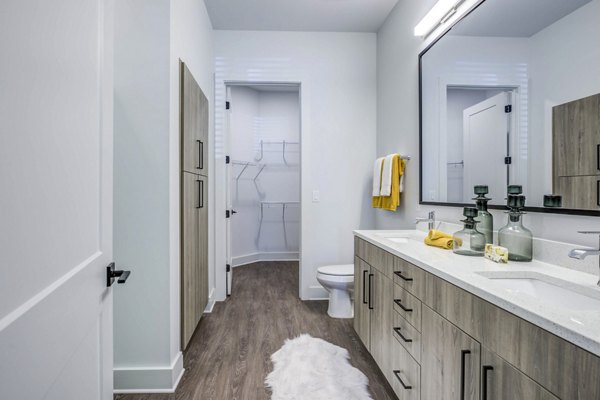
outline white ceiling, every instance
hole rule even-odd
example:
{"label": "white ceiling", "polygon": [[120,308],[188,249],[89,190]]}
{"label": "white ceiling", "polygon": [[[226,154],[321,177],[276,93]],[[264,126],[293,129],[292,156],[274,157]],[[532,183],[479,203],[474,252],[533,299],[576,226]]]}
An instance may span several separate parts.
{"label": "white ceiling", "polygon": [[398,0],[205,0],[206,4],[214,29],[223,30],[260,30],[283,31],[317,31],[340,32],[376,32],[386,19]]}
{"label": "white ceiling", "polygon": [[450,35],[475,36],[520,37],[530,37],[550,25],[584,5],[592,0],[487,0],[451,30]]}

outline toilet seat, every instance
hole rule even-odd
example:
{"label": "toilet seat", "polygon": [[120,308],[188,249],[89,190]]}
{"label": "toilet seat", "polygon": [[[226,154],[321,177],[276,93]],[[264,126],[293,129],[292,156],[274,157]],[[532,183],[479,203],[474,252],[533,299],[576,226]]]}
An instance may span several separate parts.
{"label": "toilet seat", "polygon": [[344,265],[331,265],[319,267],[317,270],[318,273],[322,275],[337,276],[341,277],[354,276],[354,264],[346,264]]}

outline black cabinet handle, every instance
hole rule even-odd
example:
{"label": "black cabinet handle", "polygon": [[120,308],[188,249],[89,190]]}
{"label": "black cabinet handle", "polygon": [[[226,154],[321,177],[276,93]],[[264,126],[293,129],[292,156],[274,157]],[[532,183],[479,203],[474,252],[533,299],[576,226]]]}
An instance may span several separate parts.
{"label": "black cabinet handle", "polygon": [[600,180],[598,180],[597,183],[597,191],[596,189],[597,195],[597,205],[600,206]]}
{"label": "black cabinet handle", "polygon": [[488,372],[493,370],[493,367],[488,365],[484,365],[482,368],[483,373],[482,374],[482,395],[481,399],[483,400],[487,400],[487,384]]}
{"label": "black cabinet handle", "polygon": [[204,182],[201,180],[196,180],[196,181],[198,184],[198,206],[197,204],[196,208],[199,209],[204,207],[204,194],[203,196],[204,190]]}
{"label": "black cabinet handle", "polygon": [[203,169],[203,143],[201,140],[197,140],[198,145],[199,157],[199,163],[197,169]]}
{"label": "black cabinet handle", "polygon": [[116,270],[115,263],[113,262],[107,266],[107,287],[111,287],[116,278],[118,284],[124,284],[129,277],[131,272],[122,270]]}
{"label": "black cabinet handle", "polygon": [[406,312],[412,312],[413,310],[413,309],[405,307],[402,303],[402,300],[400,299],[394,299],[394,301],[400,308]]}
{"label": "black cabinet handle", "polygon": [[412,339],[409,339],[404,336],[401,332],[401,328],[399,327],[394,327],[393,329],[400,337],[404,342],[409,343],[413,341]]}
{"label": "black cabinet handle", "polygon": [[600,144],[597,144],[597,170],[600,170]]}
{"label": "black cabinet handle", "polygon": [[403,387],[404,389],[408,390],[412,389],[412,386],[409,384],[405,383],[402,379],[400,375],[401,371],[399,370],[394,370],[393,372],[396,377]]}
{"label": "black cabinet handle", "polygon": [[363,304],[367,304],[366,286],[366,282],[367,280],[366,275],[368,272],[368,270],[363,270],[363,298]]}
{"label": "black cabinet handle", "polygon": [[372,305],[372,279],[374,275],[375,274],[369,274],[368,276],[369,286],[368,303],[368,307],[370,310],[374,309]]}
{"label": "black cabinet handle", "polygon": [[409,282],[414,280],[412,279],[414,278],[410,278],[403,275],[401,271],[395,271],[394,274],[398,276],[405,281]]}
{"label": "black cabinet handle", "polygon": [[461,377],[460,396],[460,400],[464,400],[465,390],[465,371],[466,355],[471,354],[471,350],[461,350]]}

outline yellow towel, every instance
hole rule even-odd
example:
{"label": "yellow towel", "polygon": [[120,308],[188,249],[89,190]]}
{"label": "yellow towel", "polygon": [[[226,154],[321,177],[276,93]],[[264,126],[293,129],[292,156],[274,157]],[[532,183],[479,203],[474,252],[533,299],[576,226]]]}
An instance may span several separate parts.
{"label": "yellow towel", "polygon": [[[373,196],[372,201],[372,208],[379,208],[391,211],[395,211],[400,204],[400,178],[404,175],[405,163],[397,153],[392,160],[392,187],[390,196]],[[382,171],[383,169],[385,166],[382,167]]]}
{"label": "yellow towel", "polygon": [[430,230],[427,237],[424,239],[424,243],[430,246],[439,247],[445,249],[453,249],[453,235],[441,231],[435,230]]}

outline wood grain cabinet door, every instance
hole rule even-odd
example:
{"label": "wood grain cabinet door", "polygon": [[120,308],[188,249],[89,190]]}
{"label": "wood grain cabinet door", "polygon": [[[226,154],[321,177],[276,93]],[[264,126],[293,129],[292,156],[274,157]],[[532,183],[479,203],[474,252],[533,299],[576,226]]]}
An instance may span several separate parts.
{"label": "wood grain cabinet door", "polygon": [[208,252],[208,217],[209,206],[208,199],[208,178],[203,176],[199,175],[196,182],[199,197],[197,206],[198,214],[198,266],[197,289],[198,298],[197,303],[198,312],[202,315],[208,303],[209,297],[208,269],[209,265]]}
{"label": "wood grain cabinet door", "polygon": [[394,284],[392,280],[376,269],[372,268],[371,273],[372,285],[371,304],[370,351],[377,364],[389,381],[392,378],[391,357],[390,349],[395,339],[393,335],[393,314]]}
{"label": "wood grain cabinet door", "polygon": [[370,349],[370,320],[369,297],[369,283],[370,281],[372,286],[372,277],[370,278],[371,269],[369,265],[359,258],[355,257],[354,267],[355,269],[354,306],[354,328],[360,338],[367,349]]}
{"label": "wood grain cabinet door", "polygon": [[426,306],[422,306],[422,341],[421,374],[423,384],[421,388],[421,399],[426,400],[479,400],[480,364],[480,344],[468,335]]}
{"label": "wood grain cabinet door", "polygon": [[182,349],[186,348],[201,316],[201,312],[198,309],[198,295],[197,290],[200,277],[199,264],[199,220],[200,190],[199,175],[184,172],[182,173],[181,224],[181,308],[182,329],[181,333]]}
{"label": "wood grain cabinet door", "polygon": [[482,346],[481,363],[481,400],[501,400],[505,399],[516,400],[558,400],[558,398],[504,360],[486,348]]}
{"label": "wood grain cabinet door", "polygon": [[203,175],[207,175],[208,171],[208,125],[209,124],[208,101],[202,90],[185,64],[182,61],[180,65],[181,71],[180,115],[181,133],[181,150],[182,170]]}

